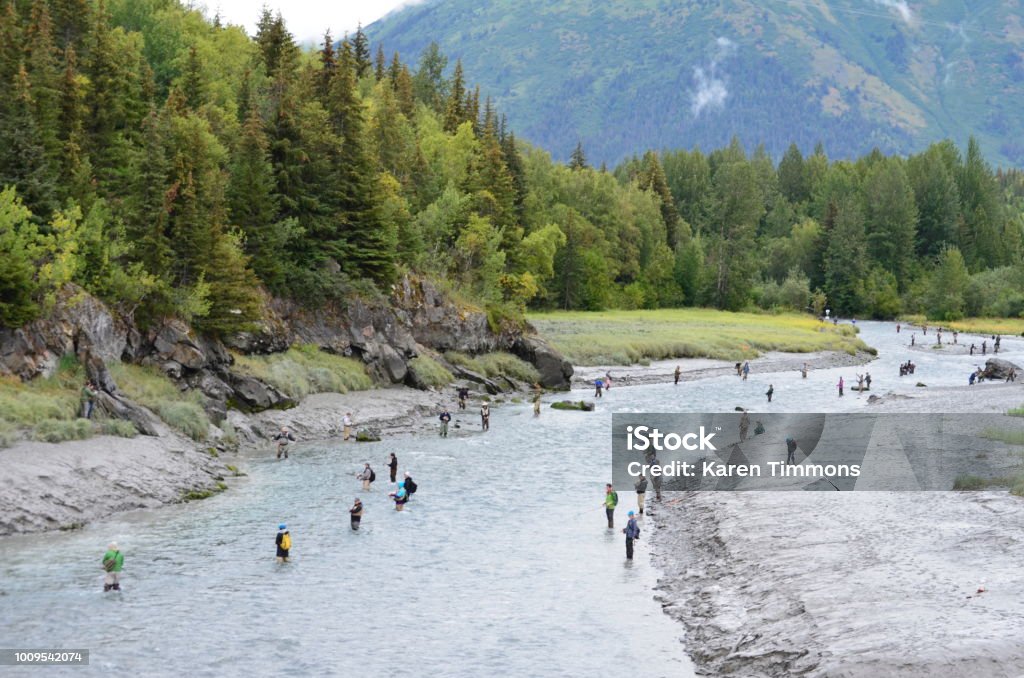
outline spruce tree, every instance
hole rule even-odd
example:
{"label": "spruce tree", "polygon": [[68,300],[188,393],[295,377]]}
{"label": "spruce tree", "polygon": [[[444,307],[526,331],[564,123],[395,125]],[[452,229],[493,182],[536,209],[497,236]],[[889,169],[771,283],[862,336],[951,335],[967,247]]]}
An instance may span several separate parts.
{"label": "spruce tree", "polygon": [[387,65],[384,50],[382,44],[378,44],[374,65],[375,65],[374,71],[375,81],[380,82],[385,79],[387,72]]}
{"label": "spruce tree", "polygon": [[325,106],[328,99],[331,83],[337,68],[337,61],[333,39],[329,30],[324,35],[322,46],[319,52],[319,57],[320,67],[316,77],[315,90],[318,98]]}
{"label": "spruce tree", "polygon": [[466,119],[466,96],[465,85],[461,61],[457,61],[452,78],[450,92],[445,109],[443,128],[447,133],[454,133],[457,129]]}
{"label": "spruce tree", "polygon": [[56,182],[55,172],[48,159],[42,135],[35,120],[35,104],[33,100],[27,70],[22,66],[18,71],[12,84],[12,95],[5,107],[5,113],[0,119],[0,186],[14,186],[24,204],[38,220],[45,221],[57,207]]}
{"label": "spruce tree", "polygon": [[54,45],[52,22],[46,0],[34,0],[31,9],[31,17],[26,37],[28,43],[26,64],[31,82],[32,96],[35,106],[35,118],[49,163],[56,167],[60,157],[61,146],[58,129],[61,72],[56,49]]}
{"label": "spruce tree", "polygon": [[578,141],[576,146],[571,154],[569,166],[572,170],[576,171],[588,168],[587,161],[581,141]]}
{"label": "spruce tree", "polygon": [[355,73],[357,81],[369,75],[372,67],[371,57],[368,39],[360,24],[359,24],[352,43],[355,68]]}

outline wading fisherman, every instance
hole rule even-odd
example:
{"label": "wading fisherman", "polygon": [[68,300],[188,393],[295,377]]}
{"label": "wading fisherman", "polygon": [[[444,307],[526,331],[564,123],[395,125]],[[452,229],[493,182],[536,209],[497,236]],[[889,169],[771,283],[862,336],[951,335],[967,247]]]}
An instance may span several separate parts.
{"label": "wading fisherman", "polygon": [[290,533],[287,529],[286,523],[280,523],[278,531],[275,541],[276,545],[276,558],[278,563],[283,563],[288,562],[291,543]]}
{"label": "wading fisherman", "polygon": [[640,530],[637,524],[633,511],[629,511],[627,526],[622,530],[625,535],[626,551],[626,557],[629,561],[633,559],[633,552],[634,540],[638,539],[640,535]]}
{"label": "wading fisherman", "polygon": [[108,546],[108,550],[104,555],[102,561],[102,566],[105,572],[104,585],[104,593],[111,590],[120,591],[120,574],[123,568],[124,559],[123,555],[120,551],[116,542],[111,542]]}
{"label": "wading fisherman", "polygon": [[394,483],[396,480],[398,465],[397,457],[394,453],[390,453],[389,458],[387,465],[390,471],[390,482]]}
{"label": "wading fisherman", "polygon": [[480,410],[481,422],[481,426],[483,431],[489,431],[489,421],[490,417],[489,404],[485,402],[481,406]]}
{"label": "wading fisherman", "polygon": [[638,509],[640,515],[644,515],[644,504],[646,491],[648,484],[648,482],[645,475],[641,475],[634,485],[637,498]]}
{"label": "wading fisherman", "polygon": [[539,417],[541,413],[541,399],[539,394],[534,397],[533,404],[533,412],[535,417]]}
{"label": "wading fisherman", "polygon": [[408,501],[408,494],[404,487],[404,482],[399,482],[396,491],[388,494],[394,499],[396,511],[403,511],[405,503]]}
{"label": "wading fisherman", "polygon": [[356,475],[357,479],[362,481],[362,489],[365,491],[370,491],[372,483],[375,481],[375,473],[369,463],[365,463],[363,471]]}
{"label": "wading fisherman", "polygon": [[273,437],[272,440],[277,441],[277,459],[281,458],[283,453],[284,458],[288,459],[288,444],[296,440],[287,427],[283,426],[280,430],[280,432]]}
{"label": "wading fisherman", "polygon": [[786,460],[787,464],[795,464],[795,452],[798,445],[796,441],[791,437],[786,437],[787,454],[787,458]]}
{"label": "wading fisherman", "polygon": [[363,506],[361,501],[357,496],[350,511],[351,530],[358,531],[360,526],[361,518],[363,514]]}
{"label": "wading fisherman", "polygon": [[404,486],[407,493],[407,501],[411,499],[412,495],[415,494],[418,489],[418,485],[414,481],[409,472],[407,471],[404,475]]}
{"label": "wading fisherman", "polygon": [[681,375],[681,370],[679,366],[678,365],[675,369],[674,374],[674,385],[678,385]]}
{"label": "wading fisherman", "polygon": [[440,429],[440,437],[448,437],[448,425],[451,420],[451,416],[447,409],[444,409],[440,415],[439,414],[439,419],[441,424]]}
{"label": "wading fisherman", "polygon": [[618,501],[617,493],[613,489],[611,483],[606,483],[606,493],[604,503],[608,525],[610,529],[614,527],[614,514]]}
{"label": "wading fisherman", "polygon": [[750,370],[749,361],[744,361],[742,369],[743,376],[742,377],[744,381],[748,379],[749,374]]}
{"label": "wading fisherman", "polygon": [[595,389],[595,397],[599,398],[603,397],[602,392],[604,387],[604,383],[602,379],[599,378],[594,381]]}
{"label": "wading fisherman", "polygon": [[842,397],[844,393],[844,381],[842,376],[841,375],[837,384],[838,390],[838,394],[841,398]]}
{"label": "wading fisherman", "polygon": [[771,383],[766,393],[766,395],[768,403],[771,403],[774,391],[773,385]]}

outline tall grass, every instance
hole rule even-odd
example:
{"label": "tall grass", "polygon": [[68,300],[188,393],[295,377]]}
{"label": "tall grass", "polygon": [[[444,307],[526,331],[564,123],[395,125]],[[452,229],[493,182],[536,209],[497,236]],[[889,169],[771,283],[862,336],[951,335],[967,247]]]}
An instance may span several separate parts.
{"label": "tall grass", "polygon": [[203,396],[198,392],[180,390],[170,379],[154,368],[119,363],[108,366],[112,375],[123,393],[130,399],[154,411],[165,423],[196,441],[205,440],[209,431],[210,421],[203,407]]}
{"label": "tall grass", "polygon": [[488,378],[494,378],[500,376],[505,376],[532,384],[540,380],[539,372],[533,365],[511,354],[503,352],[496,352],[479,355],[474,357],[461,353],[451,351],[444,354],[446,359],[451,363],[481,374]]}
{"label": "tall grass", "polygon": [[533,314],[527,319],[572,362],[579,365],[632,364],[647,360],[692,357],[738,360],[755,357],[764,351],[781,351],[801,353],[828,350],[855,353],[859,350],[872,350],[856,337],[855,327],[848,325],[831,326],[807,315],[736,313],[704,309],[663,309],[650,311],[564,312]]}
{"label": "tall grass", "polygon": [[431,357],[427,355],[421,355],[414,358],[410,361],[410,366],[424,383],[431,387],[442,387],[452,382],[454,378],[450,371]]}
{"label": "tall grass", "polygon": [[924,323],[934,326],[939,325],[959,332],[986,335],[1013,335],[1020,336],[1024,331],[1024,318],[968,318],[956,321],[929,321],[922,315],[912,315],[901,318],[905,322],[919,325]]}
{"label": "tall grass", "polygon": [[330,354],[313,345],[298,345],[285,352],[264,356],[235,355],[235,367],[238,372],[254,377],[271,385],[295,400],[300,400],[311,393],[332,392],[344,393],[354,390],[366,390],[374,386],[364,364],[357,359]]}
{"label": "tall grass", "polygon": [[1024,446],[1024,430],[986,428],[980,433],[981,437],[1002,442],[1013,445],[1019,445]]}

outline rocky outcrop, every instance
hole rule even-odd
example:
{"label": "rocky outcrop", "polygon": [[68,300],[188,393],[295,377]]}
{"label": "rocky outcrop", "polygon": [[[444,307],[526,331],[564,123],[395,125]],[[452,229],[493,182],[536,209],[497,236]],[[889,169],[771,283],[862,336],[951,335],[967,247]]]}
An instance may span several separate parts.
{"label": "rocky outcrop", "polygon": [[573,367],[565,358],[540,337],[529,335],[525,335],[517,338],[511,347],[511,351],[522,359],[534,365],[540,374],[540,382],[543,387],[551,389],[568,390],[573,372]]}
{"label": "rocky outcrop", "polygon": [[1009,374],[1011,369],[1019,376],[1024,377],[1020,372],[1020,367],[1009,361],[997,358],[991,358],[986,361],[983,373],[984,379],[989,379],[1006,380]]}

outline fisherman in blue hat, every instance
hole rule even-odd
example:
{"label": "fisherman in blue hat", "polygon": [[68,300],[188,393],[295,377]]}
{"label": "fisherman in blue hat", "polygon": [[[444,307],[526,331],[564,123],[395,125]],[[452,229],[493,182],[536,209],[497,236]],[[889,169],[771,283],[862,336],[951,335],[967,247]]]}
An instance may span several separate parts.
{"label": "fisherman in blue hat", "polygon": [[283,563],[288,562],[289,552],[291,545],[291,541],[290,534],[285,523],[280,523],[275,542],[277,550],[276,554],[278,563]]}
{"label": "fisherman in blue hat", "polygon": [[633,511],[629,511],[627,515],[628,519],[627,526],[622,530],[626,537],[626,556],[627,560],[633,560],[633,550],[634,540],[638,539],[640,535],[640,531]]}

